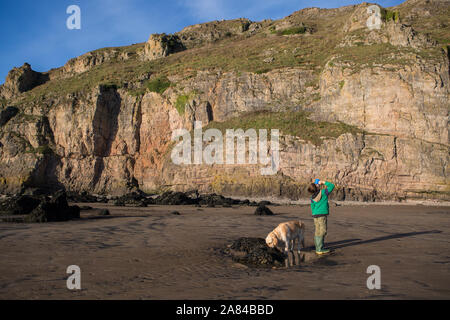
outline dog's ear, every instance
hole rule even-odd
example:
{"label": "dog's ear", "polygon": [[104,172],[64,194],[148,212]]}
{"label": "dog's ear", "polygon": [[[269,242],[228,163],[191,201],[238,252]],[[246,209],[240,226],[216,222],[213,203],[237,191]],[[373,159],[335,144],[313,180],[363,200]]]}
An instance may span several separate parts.
{"label": "dog's ear", "polygon": [[265,240],[267,245],[270,247],[271,247],[273,241],[272,240],[272,234],[270,233],[266,238]]}
{"label": "dog's ear", "polygon": [[278,246],[278,238],[277,237],[273,237],[273,246],[276,247]]}

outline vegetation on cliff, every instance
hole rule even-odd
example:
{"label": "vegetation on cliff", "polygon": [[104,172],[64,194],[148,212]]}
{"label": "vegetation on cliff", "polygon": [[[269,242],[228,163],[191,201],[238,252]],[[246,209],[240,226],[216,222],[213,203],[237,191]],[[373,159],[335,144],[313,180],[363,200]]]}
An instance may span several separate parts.
{"label": "vegetation on cliff", "polygon": [[343,134],[348,133],[355,134],[364,132],[361,129],[339,122],[314,121],[309,118],[309,113],[304,111],[292,112],[276,112],[264,111],[245,114],[235,118],[222,122],[212,122],[207,125],[205,129],[214,128],[221,130],[225,134],[225,129],[242,129],[244,130],[253,129],[257,130],[262,129],[279,129],[282,134],[294,136],[317,145],[322,144],[324,138],[336,138]]}

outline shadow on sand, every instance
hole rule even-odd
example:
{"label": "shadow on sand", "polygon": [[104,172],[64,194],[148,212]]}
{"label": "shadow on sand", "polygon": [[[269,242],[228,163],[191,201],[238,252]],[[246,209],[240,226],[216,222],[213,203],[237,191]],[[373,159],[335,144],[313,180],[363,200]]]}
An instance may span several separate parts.
{"label": "shadow on sand", "polygon": [[352,246],[359,245],[376,242],[407,237],[425,234],[430,234],[443,233],[439,230],[432,230],[430,231],[412,232],[406,233],[402,233],[389,235],[375,238],[366,240],[356,239],[350,239],[338,241],[334,242],[326,243],[326,247],[330,249],[337,249]]}
{"label": "shadow on sand", "polygon": [[115,215],[108,215],[104,216],[98,215],[92,216],[85,216],[80,219],[77,219],[77,221],[97,220],[119,219],[122,218],[145,218],[152,217],[149,215],[125,215],[121,216]]}

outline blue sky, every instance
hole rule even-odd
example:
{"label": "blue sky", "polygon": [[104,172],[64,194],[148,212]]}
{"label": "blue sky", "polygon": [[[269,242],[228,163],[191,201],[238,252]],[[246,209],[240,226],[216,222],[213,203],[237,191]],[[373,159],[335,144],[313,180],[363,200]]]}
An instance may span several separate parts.
{"label": "blue sky", "polygon": [[[0,4],[0,83],[3,83],[9,70],[26,62],[30,63],[34,70],[43,71],[64,65],[67,60],[93,50],[105,47],[128,45],[146,41],[151,33],[171,33],[176,32],[189,25],[213,20],[230,19],[244,17],[256,21],[268,18],[279,19],[303,8],[312,7],[332,8],[363,2],[354,0],[242,0],[101,0],[16,0],[12,1],[2,0]],[[67,7],[75,4],[81,8],[81,30],[68,30],[65,22],[69,16],[66,12]],[[384,7],[395,6],[404,0],[380,0],[376,2]]]}

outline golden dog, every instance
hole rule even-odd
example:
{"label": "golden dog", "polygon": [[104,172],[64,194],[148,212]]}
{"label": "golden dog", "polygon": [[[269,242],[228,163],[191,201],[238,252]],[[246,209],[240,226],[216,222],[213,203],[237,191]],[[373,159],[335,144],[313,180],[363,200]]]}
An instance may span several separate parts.
{"label": "golden dog", "polygon": [[284,243],[285,250],[285,254],[288,255],[289,251],[293,251],[294,243],[297,238],[297,252],[300,254],[301,247],[300,244],[305,248],[304,237],[305,228],[304,224],[300,221],[290,221],[279,224],[272,232],[270,232],[266,238],[266,243],[269,247],[274,248],[274,247],[279,248],[280,242]]}

